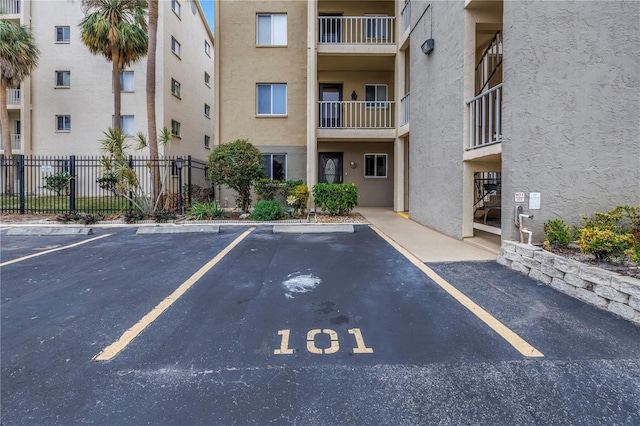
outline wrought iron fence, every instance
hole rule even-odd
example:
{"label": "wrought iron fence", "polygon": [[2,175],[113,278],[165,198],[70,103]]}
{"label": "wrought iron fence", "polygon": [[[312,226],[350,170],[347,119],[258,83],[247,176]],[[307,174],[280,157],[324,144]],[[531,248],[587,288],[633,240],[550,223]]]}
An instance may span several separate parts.
{"label": "wrought iron fence", "polygon": [[[75,212],[110,215],[120,214],[134,209],[134,203],[116,190],[114,181],[101,163],[101,157],[65,156],[30,156],[18,155],[10,158],[0,160],[0,182],[1,186],[0,209],[3,213],[15,213],[19,214]],[[213,186],[207,175],[209,171],[205,161],[187,157],[169,157],[153,160],[147,157],[129,157],[128,166],[135,172],[139,182],[138,193],[129,192],[129,198],[152,197],[152,180],[151,171],[154,166],[159,170],[163,191],[162,204],[158,208],[171,209],[181,214],[192,202],[204,199],[213,199]]]}

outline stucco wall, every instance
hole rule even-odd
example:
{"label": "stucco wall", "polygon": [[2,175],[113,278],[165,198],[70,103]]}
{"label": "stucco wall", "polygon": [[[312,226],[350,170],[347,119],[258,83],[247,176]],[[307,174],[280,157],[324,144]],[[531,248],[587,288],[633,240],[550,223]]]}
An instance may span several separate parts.
{"label": "stucco wall", "polygon": [[[511,224],[515,206],[514,191],[541,192],[541,209],[533,211],[535,218],[531,227],[535,240],[543,240],[542,224],[546,220],[559,217],[570,223],[578,225],[582,223],[581,217],[619,205],[640,204],[640,2],[509,2],[504,3],[504,50],[503,157],[503,224]],[[517,228],[503,225],[503,239],[517,239]]]}
{"label": "stucco wall", "polygon": [[[413,31],[410,45],[411,129],[409,185],[409,213],[411,218],[432,228],[457,238],[462,238],[462,163],[464,115],[463,86],[464,36],[465,32],[464,1],[431,2],[432,11],[427,10],[420,21],[416,24],[428,2],[412,1],[411,11]],[[434,37],[435,49],[429,56],[423,54],[420,47],[425,40]],[[434,23],[431,33],[431,19]]]}

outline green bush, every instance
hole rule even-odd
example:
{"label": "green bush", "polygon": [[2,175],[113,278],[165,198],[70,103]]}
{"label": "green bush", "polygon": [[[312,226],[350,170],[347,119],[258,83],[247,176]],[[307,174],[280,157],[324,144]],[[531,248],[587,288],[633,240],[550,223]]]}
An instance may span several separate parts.
{"label": "green bush", "polygon": [[635,242],[630,249],[627,250],[626,253],[629,257],[631,261],[635,263],[640,265],[640,243],[636,242]]}
{"label": "green bush", "polygon": [[576,230],[561,219],[553,219],[544,223],[543,227],[545,235],[544,246],[547,247],[560,247],[565,248],[577,238],[577,234]]}
{"label": "green bush", "polygon": [[285,199],[290,196],[294,194],[295,188],[299,186],[304,184],[304,180],[286,180],[281,183],[281,188],[280,190],[283,197]]}
{"label": "green bush", "polygon": [[255,184],[254,188],[259,200],[273,200],[281,189],[281,182],[276,180],[264,179],[259,179]]}
{"label": "green bush", "polygon": [[96,179],[96,182],[101,189],[111,192],[115,197],[119,196],[117,189],[118,178],[114,172],[108,170],[104,172],[103,176]]}
{"label": "green bush", "polygon": [[613,258],[622,258],[626,255],[626,251],[633,246],[633,237],[629,234],[621,234],[617,233],[613,230],[600,227],[591,226],[580,229],[580,232],[578,241],[582,252],[588,254],[593,254],[598,261],[609,261]]}
{"label": "green bush", "polygon": [[189,219],[198,220],[212,220],[212,219],[224,217],[225,213],[224,209],[221,208],[216,200],[209,202],[194,202],[187,216]]}
{"label": "green bush", "polygon": [[160,223],[164,223],[177,218],[177,215],[175,211],[170,209],[156,209],[153,214],[153,218],[156,222]]}
{"label": "green bush", "polygon": [[257,203],[256,204],[253,211],[250,216],[251,220],[262,221],[266,221],[277,220],[281,218],[285,215],[285,211],[284,207],[280,205],[279,201],[274,199],[275,200],[264,200]]}
{"label": "green bush", "polygon": [[97,223],[99,221],[104,219],[104,215],[100,214],[95,214],[79,213],[74,211],[72,212],[68,212],[57,216],[55,220],[65,223],[73,222],[76,223],[82,223],[86,225],[91,224]]}
{"label": "green bush", "polygon": [[319,183],[314,186],[312,191],[315,199],[315,204],[320,207],[323,211],[327,211],[333,215],[348,215],[353,208],[357,205],[357,187],[354,183],[348,184],[337,184]]}
{"label": "green bush", "polygon": [[296,187],[292,195],[289,195],[286,199],[287,204],[293,209],[292,215],[297,215],[303,212],[306,208],[309,199],[310,193],[308,188],[306,184],[301,184]]}
{"label": "green bush", "polygon": [[57,196],[61,196],[64,189],[66,189],[71,177],[70,173],[66,172],[60,172],[44,177],[45,183],[44,188],[55,192]]}

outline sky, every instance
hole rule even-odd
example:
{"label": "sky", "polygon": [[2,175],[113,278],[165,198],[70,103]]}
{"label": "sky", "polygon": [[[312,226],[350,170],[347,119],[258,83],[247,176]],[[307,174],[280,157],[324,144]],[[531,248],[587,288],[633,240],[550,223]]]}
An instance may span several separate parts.
{"label": "sky", "polygon": [[200,3],[210,27],[213,34],[214,26],[214,0],[200,0]]}

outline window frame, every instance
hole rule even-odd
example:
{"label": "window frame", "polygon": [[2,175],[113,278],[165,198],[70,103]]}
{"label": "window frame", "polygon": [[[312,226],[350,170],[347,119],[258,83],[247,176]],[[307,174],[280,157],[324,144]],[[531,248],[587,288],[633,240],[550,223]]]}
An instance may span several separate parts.
{"label": "window frame", "polygon": [[[269,157],[269,162],[271,166],[270,168],[270,172],[268,176],[265,169],[265,175],[267,179],[284,181],[288,179],[288,157],[286,153],[262,153],[261,165],[264,165],[263,160],[266,160],[267,157]],[[283,166],[284,170],[283,171],[283,179],[274,179],[273,168],[274,156],[280,156],[284,157]]]}
{"label": "window frame", "polygon": [[[121,93],[130,93],[135,92],[135,75],[133,70],[124,70],[120,72],[120,87]],[[130,90],[124,90],[125,84],[124,86],[125,80],[125,74],[127,75],[131,75],[132,85],[132,89]]]}
{"label": "window frame", "polygon": [[211,46],[206,39],[205,41],[204,39],[204,50],[206,54],[210,57],[211,57]]}
{"label": "window frame", "polygon": [[[120,127],[124,135],[132,136],[135,135],[135,116],[131,114],[120,115]],[[132,132],[130,133],[125,132],[125,121],[129,120],[130,118],[131,122]]]}
{"label": "window frame", "polygon": [[[373,84],[364,84],[365,103],[365,107],[370,108],[388,108],[389,96],[388,84],[380,83],[375,83]],[[367,100],[367,87],[374,87],[374,94],[375,100]],[[378,87],[385,87],[385,100],[378,100]]]}
{"label": "window frame", "polygon": [[[61,88],[66,89],[70,88],[70,70],[56,70],[55,73],[55,88],[57,89]],[[63,73],[67,73],[68,75],[68,84],[66,85],[62,85],[58,84],[59,82],[59,76],[64,75]]]}
{"label": "window frame", "polygon": [[210,118],[211,114],[211,107],[206,102],[204,105],[204,113],[205,117]]}
{"label": "window frame", "polygon": [[181,99],[180,92],[181,94],[181,83],[176,80],[173,78],[171,78],[171,94],[179,99]]}
{"label": "window frame", "polygon": [[[181,47],[181,43],[173,36],[171,36],[171,52],[179,58],[181,58],[180,53]],[[176,48],[177,45],[177,50]]]}
{"label": "window frame", "polygon": [[[55,43],[60,44],[69,44],[70,42],[70,26],[55,26]],[[63,30],[62,36],[62,39],[58,40],[58,30],[61,29]],[[67,37],[69,38],[65,39],[64,37],[65,33],[64,29],[66,29]]]}
{"label": "window frame", "polygon": [[[288,112],[288,92],[286,83],[256,83],[256,116],[265,117],[286,117]],[[284,107],[284,113],[274,113],[274,105],[273,101],[274,99],[273,92],[274,86],[284,86],[285,91],[284,94],[284,98],[285,102]],[[271,88],[270,93],[270,113],[259,113],[260,99],[260,92],[259,87],[268,86]]]}
{"label": "window frame", "polygon": [[[172,119],[171,120],[171,127],[170,132],[171,130],[171,135],[178,138],[181,138],[181,124],[179,121]],[[177,132],[173,131],[177,128]]]}
{"label": "window frame", "polygon": [[[171,8],[178,18],[181,18],[181,5],[178,0],[171,0]],[[174,6],[177,5],[177,8]]]}
{"label": "window frame", "polygon": [[[364,160],[363,165],[364,163],[363,170],[363,177],[367,179],[388,179],[388,154],[384,153],[365,153],[363,158]],[[367,157],[373,157],[374,163],[374,175],[367,175]],[[377,175],[377,161],[378,157],[384,158],[384,175]]]}
{"label": "window frame", "polygon": [[[256,44],[256,47],[288,47],[288,13],[256,13],[256,36],[255,40]],[[259,20],[260,22],[260,17],[270,17],[269,28],[269,43],[261,43],[260,40],[260,34],[261,36]],[[275,33],[274,29],[277,24],[276,20],[273,19],[274,16],[284,17],[284,43],[278,43],[274,38]],[[282,34],[282,31],[279,33]]]}
{"label": "window frame", "polygon": [[204,148],[207,149],[211,149],[210,143],[211,137],[208,135],[204,135]]}
{"label": "window frame", "polygon": [[[69,114],[57,114],[55,115],[56,121],[56,132],[65,133],[70,132],[71,130],[71,115]],[[60,120],[61,118],[62,120],[63,128],[59,128]]]}
{"label": "window frame", "polygon": [[211,77],[209,73],[205,71],[204,74],[204,81],[205,85],[209,86],[210,88],[210,77]]}

